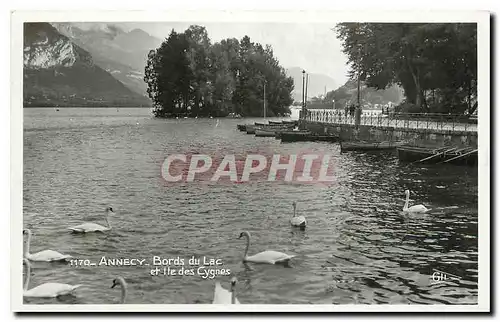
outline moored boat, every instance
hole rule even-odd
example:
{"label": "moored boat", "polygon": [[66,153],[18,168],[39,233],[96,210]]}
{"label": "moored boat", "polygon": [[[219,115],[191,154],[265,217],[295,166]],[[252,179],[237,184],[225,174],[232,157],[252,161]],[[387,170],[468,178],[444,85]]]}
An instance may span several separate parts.
{"label": "moored boat", "polygon": [[281,142],[290,142],[311,141],[315,141],[336,142],[339,140],[339,136],[327,135],[322,135],[314,134],[308,131],[289,131],[280,133]]}
{"label": "moored boat", "polygon": [[247,134],[256,134],[256,129],[267,130],[272,130],[273,132],[279,130],[285,129],[286,130],[290,130],[294,127],[290,125],[283,126],[285,125],[273,125],[265,124],[263,125],[248,125],[246,126],[246,130]]}
{"label": "moored boat", "polygon": [[255,131],[255,136],[258,137],[274,137],[275,135],[275,130],[269,129],[256,128]]}
{"label": "moored boat", "polygon": [[246,133],[249,134],[255,134],[255,125],[246,125]]}
{"label": "moored boat", "polygon": [[260,137],[275,137],[276,133],[284,132],[285,131],[289,131],[293,129],[290,127],[281,127],[277,128],[271,127],[264,128],[266,127],[256,127],[255,130],[255,136]]}
{"label": "moored boat", "polygon": [[283,130],[283,129],[287,130],[291,130],[297,125],[295,121],[286,123],[276,122],[269,121],[269,123],[262,123],[256,122],[253,124],[237,124],[237,129],[240,131],[245,132],[248,134],[255,134],[255,130],[256,128],[260,128],[266,130]]}
{"label": "moored boat", "polygon": [[275,138],[277,139],[281,139],[282,132],[283,133],[291,133],[289,134],[294,135],[298,133],[311,133],[310,131],[306,130],[301,130],[297,128],[293,128],[295,129],[281,131],[279,132],[275,132]]}

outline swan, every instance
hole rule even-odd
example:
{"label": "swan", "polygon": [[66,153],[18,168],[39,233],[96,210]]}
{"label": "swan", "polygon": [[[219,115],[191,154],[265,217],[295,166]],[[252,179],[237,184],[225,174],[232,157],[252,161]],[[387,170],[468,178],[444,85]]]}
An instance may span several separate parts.
{"label": "swan", "polygon": [[73,256],[69,255],[62,254],[56,251],[50,250],[44,250],[30,255],[30,246],[32,234],[30,229],[23,229],[23,234],[28,234],[26,249],[25,247],[24,257],[29,260],[34,261],[50,262],[55,261],[69,261]]}
{"label": "swan", "polygon": [[214,294],[214,298],[212,304],[240,304],[240,303],[236,297],[235,292],[235,287],[237,280],[234,276],[231,280],[231,286],[230,291],[229,291],[225,289],[221,286],[220,282],[216,282]]}
{"label": "swan", "polygon": [[111,287],[112,288],[113,288],[118,285],[122,286],[121,287],[121,297],[120,304],[124,304],[125,302],[126,297],[127,293],[127,284],[124,279],[123,277],[118,277],[114,279],[113,278],[113,283]]}
{"label": "swan", "polygon": [[45,283],[37,286],[31,289],[28,289],[30,280],[31,268],[28,259],[23,258],[23,263],[27,266],[26,279],[23,290],[23,297],[52,298],[69,294],[79,287],[84,286],[80,284],[76,285],[72,285],[59,283]]}
{"label": "swan", "polygon": [[244,255],[243,262],[265,263],[266,264],[288,263],[291,258],[295,257],[295,255],[288,255],[284,253],[279,252],[270,250],[264,251],[257,254],[251,256],[247,256],[250,244],[250,233],[246,231],[243,231],[238,238],[239,239],[245,236],[247,239],[246,247]]}
{"label": "swan", "polygon": [[98,232],[108,231],[112,228],[108,220],[108,215],[109,211],[114,212],[112,208],[107,206],[106,210],[106,214],[105,219],[107,226],[107,227],[94,223],[85,223],[72,227],[68,228],[73,232],[77,233]]}
{"label": "swan", "polygon": [[429,211],[429,209],[422,205],[416,205],[409,207],[408,208],[409,200],[410,190],[405,190],[406,197],[405,206],[404,204],[403,210],[404,212],[417,213],[424,213],[428,211]]}
{"label": "swan", "polygon": [[296,203],[294,200],[293,204],[293,208],[294,210],[293,215],[290,220],[291,225],[296,227],[300,227],[301,229],[305,229],[307,223],[305,217],[303,216],[297,216],[296,213]]}

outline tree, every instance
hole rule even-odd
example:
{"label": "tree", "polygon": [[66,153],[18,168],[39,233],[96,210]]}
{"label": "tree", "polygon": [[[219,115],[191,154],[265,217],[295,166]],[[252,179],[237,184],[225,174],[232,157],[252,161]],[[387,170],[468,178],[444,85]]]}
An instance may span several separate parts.
{"label": "tree", "polygon": [[154,114],[157,116],[163,116],[181,113],[182,109],[187,106],[190,81],[193,77],[189,66],[189,62],[185,54],[188,48],[188,44],[183,34],[179,34],[172,30],[168,38],[163,42],[159,48],[154,51],[150,51],[145,71],[145,75],[144,79],[148,86],[147,92],[149,96],[153,101],[154,107]]}
{"label": "tree", "polygon": [[212,102],[212,82],[209,81],[210,74],[209,70],[210,62],[209,58],[210,46],[210,41],[205,27],[195,25],[191,25],[184,33],[186,40],[188,43],[188,48],[186,51],[186,56],[189,62],[189,66],[191,70],[192,79],[190,81],[190,93],[194,104],[192,104],[192,113],[196,115],[200,114],[200,110],[206,107]]}
{"label": "tree", "polygon": [[360,69],[362,78],[368,86],[383,90],[392,84],[397,84],[403,87],[407,104],[414,105],[423,112],[472,113],[476,107],[475,103],[477,95],[477,55],[476,24],[416,23],[343,23],[336,26],[337,37],[343,42],[343,51],[347,54],[350,65],[350,74],[351,78]]}
{"label": "tree", "polygon": [[158,78],[156,67],[158,64],[157,60],[159,55],[156,55],[156,50],[150,50],[148,56],[147,63],[145,69],[145,73],[144,80],[148,85],[147,92],[148,96],[152,99],[155,112],[161,106],[158,106],[158,97],[160,89],[158,87],[157,76]]}
{"label": "tree", "polygon": [[[224,40],[220,43],[217,43],[212,46],[210,54],[211,65],[210,66],[210,79],[213,86],[213,101],[214,105],[219,107],[221,114],[226,115],[231,112],[235,112],[232,108],[231,100],[235,87],[235,78],[231,68],[231,56],[233,56],[227,44]],[[217,109],[213,109],[214,114],[218,115]]]}
{"label": "tree", "polygon": [[267,116],[289,113],[289,107],[292,102],[293,80],[287,77],[284,70],[273,55],[272,47],[268,45],[264,47],[258,43],[253,43],[247,35],[239,41],[234,38],[211,44],[206,28],[199,26],[191,26],[183,33],[172,32],[159,48],[149,53],[145,71],[144,79],[148,86],[148,94],[154,103],[156,116],[164,117],[185,114],[206,116],[211,115],[227,115],[230,111],[248,116],[262,116],[264,100],[263,89],[266,85],[266,96]]}

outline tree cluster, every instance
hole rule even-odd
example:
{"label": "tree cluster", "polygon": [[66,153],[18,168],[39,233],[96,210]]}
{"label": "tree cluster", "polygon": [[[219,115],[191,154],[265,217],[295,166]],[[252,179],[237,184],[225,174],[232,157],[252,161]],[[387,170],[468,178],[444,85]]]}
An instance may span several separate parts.
{"label": "tree cluster", "polygon": [[336,26],[337,37],[343,42],[343,52],[347,55],[350,66],[350,76],[354,78],[359,77],[367,86],[379,89],[384,89],[393,84],[398,84],[404,89],[405,99],[401,106],[405,112],[426,113],[473,114],[477,108],[477,25],[473,23],[341,23]]}
{"label": "tree cluster", "polygon": [[293,79],[286,76],[285,70],[274,56],[271,46],[252,42],[247,35],[240,40],[234,38],[226,39],[212,44],[204,26],[192,25],[181,34],[172,30],[168,38],[155,50],[151,50],[148,56],[144,80],[148,84],[147,92],[154,105],[154,114],[158,117],[167,117],[183,115],[198,116],[225,116],[232,112],[244,116],[264,116],[264,88],[265,87],[266,116],[276,116],[289,113],[289,107],[293,101],[291,94],[294,88]]}

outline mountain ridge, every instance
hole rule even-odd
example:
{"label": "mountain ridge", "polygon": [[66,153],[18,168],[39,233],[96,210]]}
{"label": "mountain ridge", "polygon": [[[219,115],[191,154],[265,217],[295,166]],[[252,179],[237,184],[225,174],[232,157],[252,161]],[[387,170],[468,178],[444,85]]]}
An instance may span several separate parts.
{"label": "mountain ridge", "polygon": [[[309,98],[317,96],[325,95],[326,93],[335,89],[338,87],[336,82],[334,79],[327,75],[316,73],[309,73],[305,72],[309,75],[309,79],[307,85],[307,95]],[[297,102],[302,102],[302,81],[303,77],[302,73],[303,69],[299,67],[290,67],[285,69],[288,76],[293,78],[295,86],[293,93],[294,100]]]}
{"label": "mountain ridge", "polygon": [[103,69],[95,64],[91,54],[71,41],[68,37],[61,34],[49,23],[24,23],[23,76],[23,103],[24,107],[36,106],[151,106],[151,101],[145,97],[133,92]]}
{"label": "mountain ridge", "polygon": [[127,31],[118,25],[110,23],[83,23],[61,22],[52,24],[58,31],[68,37],[79,46],[91,53],[97,65],[109,72],[117,79],[134,92],[147,96],[147,86],[143,79],[148,54],[150,50],[155,49],[160,45],[162,41],[141,29],[137,28]]}

